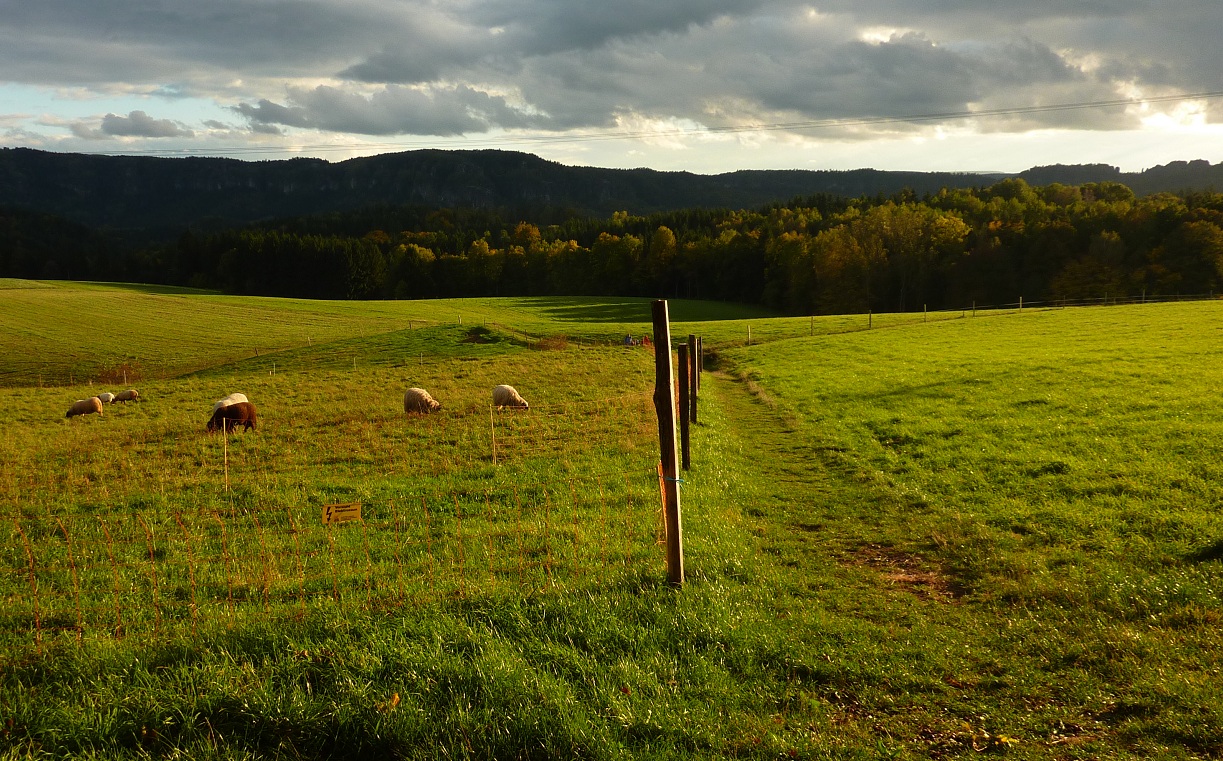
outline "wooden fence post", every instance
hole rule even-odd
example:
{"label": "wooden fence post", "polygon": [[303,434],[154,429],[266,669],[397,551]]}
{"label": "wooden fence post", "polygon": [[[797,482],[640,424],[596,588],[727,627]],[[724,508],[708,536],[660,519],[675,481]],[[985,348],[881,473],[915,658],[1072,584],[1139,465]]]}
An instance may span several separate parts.
{"label": "wooden fence post", "polygon": [[679,392],[679,415],[680,437],[681,463],[684,470],[690,470],[690,403],[691,398],[690,361],[690,344],[679,344],[678,349],[678,360],[677,364],[679,376],[678,388]]}
{"label": "wooden fence post", "polygon": [[696,377],[696,386],[699,392],[701,384],[701,374],[703,370],[703,337],[699,336],[697,338],[697,349],[696,368],[697,372]]}
{"label": "wooden fence post", "polygon": [[671,351],[668,304],[666,300],[657,300],[652,303],[652,311],[656,373],[654,400],[658,420],[662,470],[663,470],[664,515],[667,531],[666,542],[668,582],[675,586],[681,586],[684,580],[678,471],[678,458],[676,444],[674,412],[675,408],[673,371],[671,360]]}
{"label": "wooden fence post", "polygon": [[[688,396],[690,409],[688,417],[691,424],[695,424],[697,420],[697,408],[699,365],[697,364],[698,350],[697,337],[693,334],[688,334],[688,384],[689,391]],[[687,463],[684,468],[687,469]]]}

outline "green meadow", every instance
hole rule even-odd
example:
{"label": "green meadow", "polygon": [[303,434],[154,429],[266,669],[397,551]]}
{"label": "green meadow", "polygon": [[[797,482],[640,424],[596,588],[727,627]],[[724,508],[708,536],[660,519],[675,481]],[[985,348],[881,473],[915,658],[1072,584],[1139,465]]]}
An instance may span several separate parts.
{"label": "green meadow", "polygon": [[[649,330],[648,300],[526,298],[396,302],[328,302],[230,297],[175,288],[0,280],[0,398],[9,414],[0,446],[0,758],[978,758],[1216,758],[1223,754],[1223,400],[1223,307],[1216,302],[993,312],[791,318],[730,304],[671,301],[673,339],[700,334],[709,353],[682,491],[686,584],[668,587],[661,542],[652,352],[620,344]],[[213,401],[239,390],[259,406],[258,430],[226,437],[204,433]],[[103,416],[63,417],[75,398],[138,387],[141,402],[107,405]],[[429,417],[402,413],[406,387],[427,387],[444,407]],[[491,409],[491,386],[510,382],[532,403],[529,411]],[[325,526],[322,509],[360,502],[362,520]]]}

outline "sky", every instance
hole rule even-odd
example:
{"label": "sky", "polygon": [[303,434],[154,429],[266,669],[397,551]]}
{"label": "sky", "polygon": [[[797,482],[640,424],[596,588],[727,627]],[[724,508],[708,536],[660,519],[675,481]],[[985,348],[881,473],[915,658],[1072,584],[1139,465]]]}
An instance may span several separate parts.
{"label": "sky", "polygon": [[337,161],[358,156],[427,148],[520,150],[567,165],[674,170],[713,174],[744,169],[856,169],[1017,172],[1038,165],[1103,163],[1131,172],[1178,160],[1223,161],[1223,1],[1219,0],[769,0],[0,0],[0,146],[71,152],[167,156],[210,155],[259,160],[312,156]]}

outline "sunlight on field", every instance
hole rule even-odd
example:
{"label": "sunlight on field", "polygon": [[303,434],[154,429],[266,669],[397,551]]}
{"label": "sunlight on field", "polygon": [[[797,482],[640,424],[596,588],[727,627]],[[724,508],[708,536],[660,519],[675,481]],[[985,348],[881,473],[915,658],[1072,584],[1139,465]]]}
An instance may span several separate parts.
{"label": "sunlight on field", "polygon": [[[733,757],[1215,757],[1223,747],[1223,400],[1219,400],[1223,307],[1218,302],[972,313],[783,317],[733,306],[673,301],[673,338],[700,334],[709,353],[690,470],[682,474],[687,584],[666,586],[659,505],[653,352],[621,341],[648,332],[646,300],[520,299],[337,303],[229,297],[170,288],[0,282],[0,401],[8,412],[0,458],[0,705],[11,706],[12,723],[0,725],[0,756],[233,757],[248,755],[439,757],[432,749],[468,748],[472,757]],[[258,430],[225,437],[204,432],[214,400],[238,390],[258,406]],[[64,417],[75,398],[137,386],[141,401],[106,405],[102,416]],[[402,395],[409,386],[426,387],[444,406],[432,416],[405,415]],[[510,382],[530,401],[530,410],[492,409],[491,387]],[[362,520],[327,526],[322,508],[360,502]]]}

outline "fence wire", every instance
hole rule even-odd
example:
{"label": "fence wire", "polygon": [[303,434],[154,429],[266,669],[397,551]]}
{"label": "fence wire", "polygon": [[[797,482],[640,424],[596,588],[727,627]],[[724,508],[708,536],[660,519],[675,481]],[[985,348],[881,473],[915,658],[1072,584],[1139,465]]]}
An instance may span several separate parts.
{"label": "fence wire", "polygon": [[661,567],[661,524],[656,473],[638,472],[596,478],[415,495],[361,505],[361,518],[343,523],[324,523],[322,506],[266,505],[257,510],[180,512],[160,516],[113,512],[103,515],[13,517],[9,524],[0,570],[10,581],[0,604],[0,628],[6,639],[39,645],[54,637],[89,638],[197,634],[200,626],[235,625],[253,617],[305,614],[314,608],[367,609],[502,595],[524,595],[613,584],[640,571],[642,564]]}

